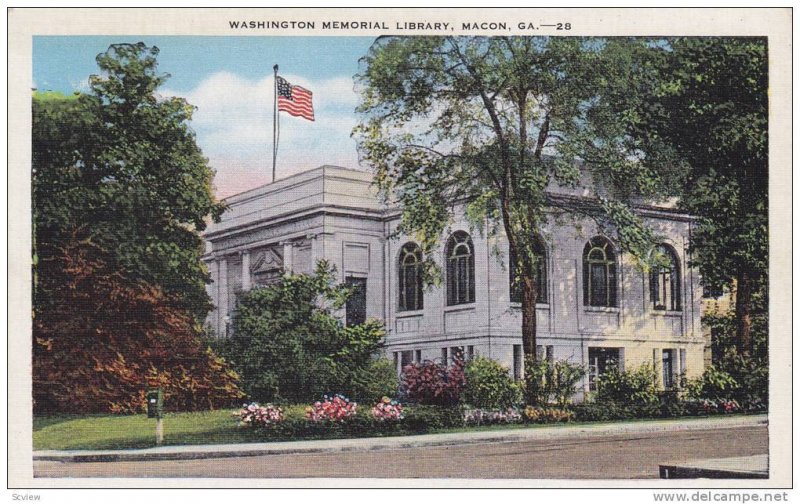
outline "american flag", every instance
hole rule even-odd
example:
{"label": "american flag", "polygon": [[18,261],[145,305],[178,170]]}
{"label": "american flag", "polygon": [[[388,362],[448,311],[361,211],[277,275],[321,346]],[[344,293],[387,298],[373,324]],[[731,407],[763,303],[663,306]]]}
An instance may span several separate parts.
{"label": "american flag", "polygon": [[311,92],[299,86],[292,85],[287,81],[281,77],[277,77],[278,101],[278,110],[287,112],[291,115],[305,118],[314,122],[314,115]]}

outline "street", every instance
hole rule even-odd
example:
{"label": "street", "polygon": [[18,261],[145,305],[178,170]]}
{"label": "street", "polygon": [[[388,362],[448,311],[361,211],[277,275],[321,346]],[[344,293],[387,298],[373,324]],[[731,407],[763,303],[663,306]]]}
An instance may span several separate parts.
{"label": "street", "polygon": [[34,477],[60,477],[225,478],[477,478],[570,479],[623,479],[658,478],[658,464],[672,461],[756,455],[768,453],[768,435],[767,426],[605,436],[581,439],[490,443],[454,446],[326,453],[318,453],[169,461],[68,463],[45,461],[34,461]]}

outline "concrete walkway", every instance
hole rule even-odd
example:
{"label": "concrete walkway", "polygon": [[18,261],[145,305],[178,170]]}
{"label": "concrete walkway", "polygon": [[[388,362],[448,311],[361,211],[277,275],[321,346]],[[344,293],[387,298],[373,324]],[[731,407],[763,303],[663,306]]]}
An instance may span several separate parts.
{"label": "concrete walkway", "polygon": [[98,462],[164,460],[181,460],[285,454],[364,451],[489,443],[496,443],[541,440],[548,441],[563,439],[575,440],[602,436],[733,428],[767,425],[767,415],[746,416],[623,422],[583,425],[559,425],[491,431],[480,431],[374,438],[322,440],[217,445],[190,445],[168,446],[135,450],[71,450],[67,451],[45,450],[33,452],[33,460],[68,462]]}

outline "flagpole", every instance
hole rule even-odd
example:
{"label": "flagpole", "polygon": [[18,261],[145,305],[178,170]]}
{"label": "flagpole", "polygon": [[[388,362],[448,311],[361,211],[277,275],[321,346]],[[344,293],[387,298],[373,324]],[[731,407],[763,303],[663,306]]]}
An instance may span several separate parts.
{"label": "flagpole", "polygon": [[278,71],[278,64],[273,65],[274,75],[274,96],[273,119],[273,157],[272,182],[274,182],[276,177],[276,169],[277,147],[277,122],[278,118],[277,109],[277,101],[278,89],[277,85]]}

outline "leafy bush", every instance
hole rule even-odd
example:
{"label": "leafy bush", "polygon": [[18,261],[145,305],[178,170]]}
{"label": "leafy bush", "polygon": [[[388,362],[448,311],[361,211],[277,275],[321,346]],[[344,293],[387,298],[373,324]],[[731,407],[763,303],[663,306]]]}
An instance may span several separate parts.
{"label": "leafy bush", "polygon": [[745,411],[765,411],[768,406],[768,392],[769,380],[768,359],[740,355],[730,352],[720,365],[738,385],[729,397],[737,401]]}
{"label": "leafy bush", "polygon": [[617,368],[611,367],[598,377],[597,386],[596,403],[609,403],[626,404],[640,408],[651,408],[659,404],[658,394],[655,385],[655,373],[652,365],[646,364],[636,369],[628,371],[621,371]]}
{"label": "leafy bush", "polygon": [[504,409],[473,409],[464,411],[464,425],[483,425],[506,424],[512,424],[521,423],[523,419],[522,415],[518,409],[509,407]]}
{"label": "leafy bush", "polygon": [[262,406],[255,402],[248,405],[244,405],[242,409],[233,415],[240,419],[240,425],[243,426],[255,428],[261,427],[262,428],[273,426],[284,420],[284,414],[281,408],[269,404]]}
{"label": "leafy bush", "polygon": [[697,378],[687,380],[685,390],[687,399],[695,400],[725,398],[730,397],[739,386],[737,382],[726,372],[718,369],[713,365],[706,368],[703,374]]}
{"label": "leafy bush", "polygon": [[385,358],[373,359],[366,368],[359,372],[352,373],[353,376],[350,394],[353,398],[365,403],[371,403],[379,401],[384,397],[395,397],[398,392],[398,379],[396,370],[393,362]]}
{"label": "leafy bush", "polygon": [[684,416],[692,413],[689,406],[683,397],[684,391],[676,388],[668,390],[658,392],[658,395],[659,400],[658,411],[659,416],[666,418]]}
{"label": "leafy bush", "polygon": [[571,411],[564,409],[535,407],[531,406],[527,406],[524,411],[525,418],[528,422],[539,423],[548,423],[569,422],[575,418],[575,414]]}
{"label": "leafy bush", "polygon": [[548,361],[542,358],[535,361],[525,361],[525,384],[527,400],[533,405],[546,405],[555,401],[563,410],[577,391],[578,384],[586,373],[585,366],[571,363],[565,360]]}
{"label": "leafy bush", "polygon": [[507,408],[521,401],[521,390],[509,375],[508,368],[493,360],[485,357],[477,357],[467,363],[465,370],[466,383],[462,397],[464,402],[478,408],[488,408],[492,409]]}
{"label": "leafy bush", "polygon": [[637,418],[637,411],[628,405],[609,402],[600,403],[592,401],[587,401],[582,403],[574,405],[572,409],[575,415],[575,420],[584,422],[603,421],[607,421],[633,418]]}
{"label": "leafy bush", "polygon": [[464,364],[463,360],[458,359],[450,366],[430,361],[422,363],[415,363],[407,365],[403,370],[401,390],[403,394],[409,401],[424,405],[452,406],[457,405],[465,385]]}
{"label": "leafy bush", "polygon": [[249,290],[241,296],[233,320],[234,334],[220,343],[220,351],[231,363],[240,376],[244,390],[252,399],[274,402],[307,403],[331,391],[366,394],[372,384],[370,367],[386,333],[378,320],[346,328],[330,311],[342,307],[350,293],[347,286],[334,283],[336,270],[324,261],[320,261],[313,275],[285,275],[278,284]]}
{"label": "leafy bush", "polygon": [[425,433],[433,430],[457,427],[462,427],[464,424],[462,413],[460,409],[452,407],[432,406],[419,405],[408,408],[405,414],[405,418],[402,423],[404,428],[409,432],[418,433]]}
{"label": "leafy bush", "polygon": [[398,421],[403,419],[403,407],[395,401],[391,400],[387,397],[383,397],[381,401],[376,404],[372,409],[372,414],[374,418],[380,421]]}
{"label": "leafy bush", "polygon": [[323,401],[316,401],[313,405],[306,408],[306,418],[315,422],[343,422],[356,416],[357,404],[349,401],[345,396],[338,394],[332,397],[325,396]]}

